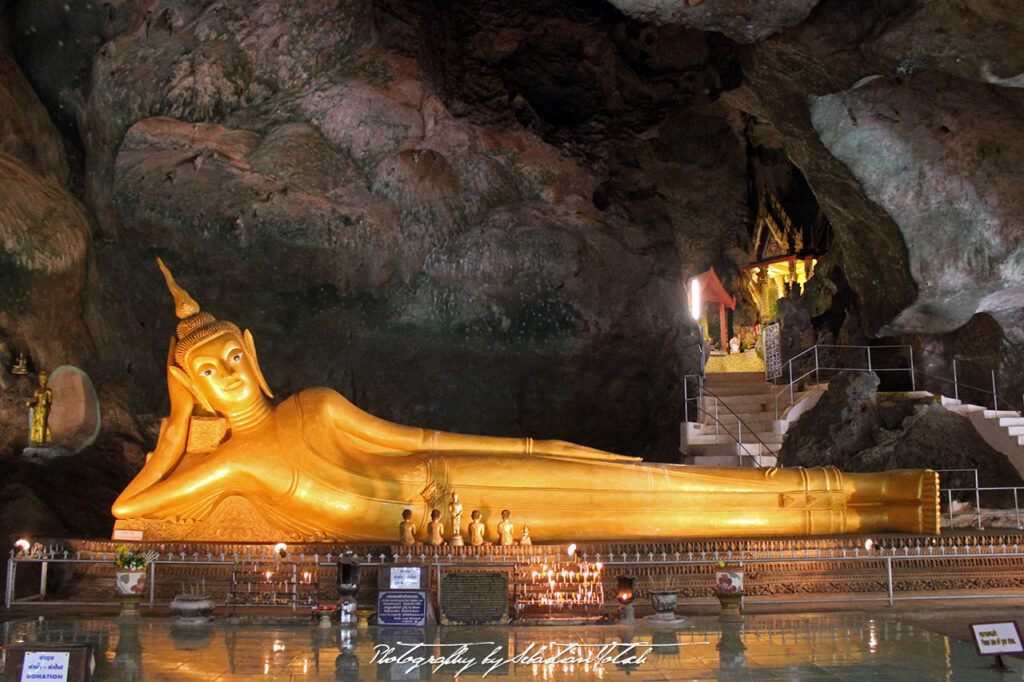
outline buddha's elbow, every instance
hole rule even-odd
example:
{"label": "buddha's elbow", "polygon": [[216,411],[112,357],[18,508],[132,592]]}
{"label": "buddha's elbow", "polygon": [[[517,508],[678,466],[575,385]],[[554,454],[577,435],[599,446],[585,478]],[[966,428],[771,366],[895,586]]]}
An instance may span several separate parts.
{"label": "buddha's elbow", "polygon": [[111,512],[114,517],[120,519],[130,519],[139,516],[140,512],[140,506],[136,499],[128,498],[123,494],[116,499],[111,508]]}

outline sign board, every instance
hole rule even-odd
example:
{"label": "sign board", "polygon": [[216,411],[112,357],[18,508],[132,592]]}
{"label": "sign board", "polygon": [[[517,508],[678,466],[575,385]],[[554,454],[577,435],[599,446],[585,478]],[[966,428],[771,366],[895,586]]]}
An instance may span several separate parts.
{"label": "sign board", "polygon": [[12,643],[6,647],[6,662],[3,678],[4,682],[83,682],[91,677],[96,664],[91,645],[84,643],[57,644],[40,642]]}
{"label": "sign board", "polygon": [[761,337],[763,345],[763,349],[765,368],[765,379],[769,381],[778,377],[782,374],[781,348],[780,326],[779,323],[768,324],[763,325]]}
{"label": "sign board", "polygon": [[26,651],[24,655],[21,678],[21,682],[33,682],[45,680],[53,682],[67,682],[70,657],[70,652],[46,651]]}
{"label": "sign board", "polygon": [[975,645],[979,655],[997,655],[1013,653],[1024,653],[1021,634],[1015,621],[975,624],[970,624],[974,637]]}
{"label": "sign board", "polygon": [[390,591],[382,590],[378,592],[377,605],[377,624],[381,626],[422,626],[426,625],[428,603],[426,591],[417,590],[408,590]]}
{"label": "sign board", "polygon": [[378,577],[377,586],[379,590],[405,589],[416,590],[430,590],[428,569],[424,566],[408,565],[384,564],[379,567],[377,573]]}
{"label": "sign board", "polygon": [[421,583],[421,567],[417,566],[395,566],[390,568],[389,589],[394,590],[407,589],[416,590],[420,589]]}
{"label": "sign board", "polygon": [[143,530],[114,529],[112,536],[112,540],[119,541],[143,541]]}
{"label": "sign board", "polygon": [[440,622],[445,625],[464,625],[505,624],[509,618],[509,586],[510,578],[508,569],[474,569],[470,570],[464,569],[454,569],[442,570],[440,581],[439,598]]}

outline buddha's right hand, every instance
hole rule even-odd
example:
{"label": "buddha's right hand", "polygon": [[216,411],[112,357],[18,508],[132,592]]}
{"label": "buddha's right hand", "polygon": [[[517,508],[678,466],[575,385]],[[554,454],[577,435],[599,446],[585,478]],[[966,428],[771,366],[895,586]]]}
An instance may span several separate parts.
{"label": "buddha's right hand", "polygon": [[[194,399],[188,387],[182,382],[181,378],[172,372],[170,360],[167,367],[167,382],[170,400],[170,415],[163,420],[156,446],[153,451],[147,454],[145,463],[142,469],[120,495],[117,501],[128,500],[164,478],[179,462],[185,450],[190,418],[194,407]],[[172,339],[171,354],[174,347]]]}

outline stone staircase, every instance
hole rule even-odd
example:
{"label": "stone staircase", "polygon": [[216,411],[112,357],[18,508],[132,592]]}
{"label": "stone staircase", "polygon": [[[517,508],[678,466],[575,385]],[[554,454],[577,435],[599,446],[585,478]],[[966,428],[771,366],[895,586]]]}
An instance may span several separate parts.
{"label": "stone staircase", "polygon": [[[701,414],[696,424],[684,424],[681,448],[685,463],[704,466],[773,466],[776,462],[776,453],[781,446],[783,434],[774,432],[773,426],[775,419],[774,394],[776,387],[765,381],[762,372],[729,372],[725,373],[708,373],[705,377],[705,393],[701,401]],[[737,423],[741,419],[742,427]]]}
{"label": "stone staircase", "polygon": [[[812,406],[828,384],[804,386],[793,394],[793,405],[790,405],[788,392],[779,397],[779,419],[776,419],[775,394],[784,389],[765,380],[762,372],[706,373],[699,422],[681,425],[681,450],[686,464],[726,467],[774,466],[789,423]],[[742,419],[742,429],[738,423]]]}
{"label": "stone staircase", "polygon": [[1024,416],[1015,411],[987,409],[979,405],[966,404],[959,400],[941,396],[941,403],[945,408],[968,418],[984,441],[999,452],[1003,453],[1020,474],[1024,478]]}

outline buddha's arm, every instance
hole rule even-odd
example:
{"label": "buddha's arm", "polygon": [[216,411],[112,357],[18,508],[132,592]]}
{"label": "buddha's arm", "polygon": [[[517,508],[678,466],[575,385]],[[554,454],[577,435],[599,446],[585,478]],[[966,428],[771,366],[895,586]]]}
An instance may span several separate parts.
{"label": "buddha's arm", "polygon": [[209,458],[182,472],[176,472],[175,476],[155,482],[131,496],[127,489],[115,502],[112,508],[113,515],[118,518],[161,518],[192,519],[201,518],[214,507],[221,495],[241,480],[253,489],[246,492],[257,493],[259,486],[255,481],[234,469],[228,464]]}
{"label": "buddha's arm", "polygon": [[168,385],[171,407],[169,416],[163,422],[157,444],[153,452],[148,455],[145,465],[116,500],[114,506],[115,510],[120,505],[163,479],[177,464],[184,453],[191,414],[193,409],[193,396],[168,370]]}
{"label": "buddha's arm", "polygon": [[585,459],[608,460],[633,460],[637,459],[556,440],[545,440],[535,441],[529,438],[509,438],[460,434],[399,425],[376,417],[360,409],[336,392],[325,389],[313,389],[323,391],[319,398],[324,401],[326,410],[337,427],[345,431],[347,436],[369,452],[454,451],[472,451],[493,453],[542,454]]}

